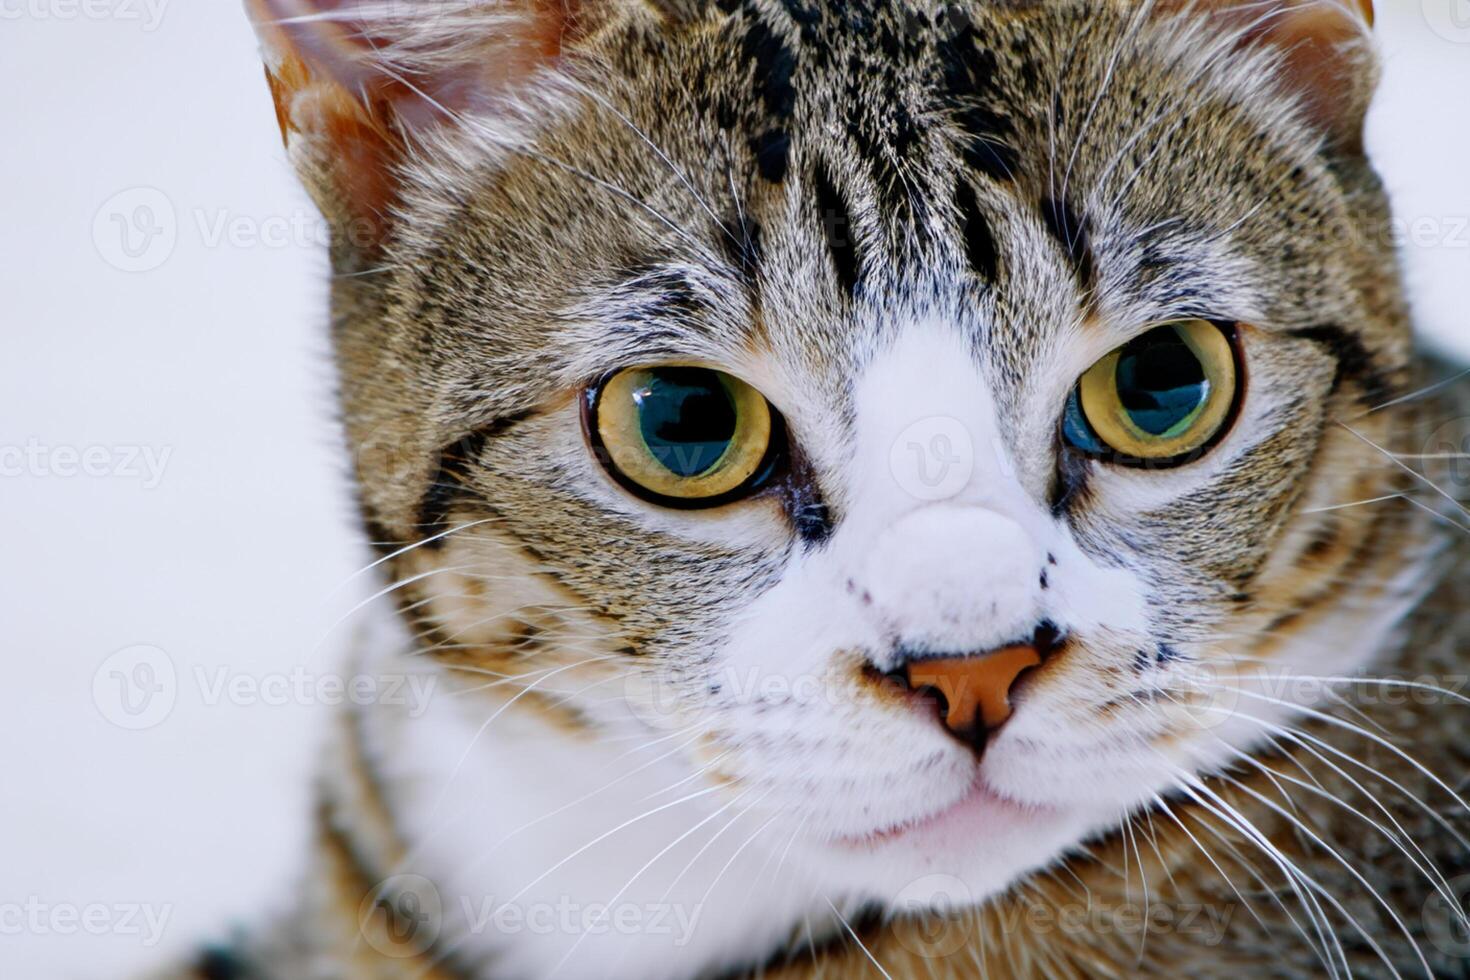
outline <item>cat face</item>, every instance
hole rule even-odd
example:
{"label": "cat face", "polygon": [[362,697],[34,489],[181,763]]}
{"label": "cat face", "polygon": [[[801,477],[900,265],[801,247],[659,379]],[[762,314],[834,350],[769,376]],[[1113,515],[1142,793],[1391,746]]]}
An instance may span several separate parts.
{"label": "cat face", "polygon": [[[1339,504],[1383,494],[1369,407],[1393,390],[1408,355],[1405,320],[1382,227],[1387,209],[1356,143],[1371,78],[1356,10],[1337,3],[1277,3],[1246,18],[1206,2],[1136,6],[1081,1],[1009,5],[589,4],[568,11],[478,3],[373,14],[328,3],[329,18],[267,30],[287,143],[338,232],[334,327],[365,515],[427,649],[450,664],[528,677],[519,705],[570,744],[649,731],[669,738],[698,781],[756,808],[798,862],[864,893],[891,897],[917,874],[939,869],[989,893],[1193,773],[1262,738],[1281,706],[1219,698],[1266,666],[1340,673],[1373,646],[1386,619],[1371,588],[1359,613],[1334,606],[1343,582],[1371,567],[1390,546]],[[893,681],[914,665],[1021,647],[1044,661],[1000,685],[1011,714],[982,739],[954,737],[933,701]],[[263,21],[300,11],[262,1]]]}

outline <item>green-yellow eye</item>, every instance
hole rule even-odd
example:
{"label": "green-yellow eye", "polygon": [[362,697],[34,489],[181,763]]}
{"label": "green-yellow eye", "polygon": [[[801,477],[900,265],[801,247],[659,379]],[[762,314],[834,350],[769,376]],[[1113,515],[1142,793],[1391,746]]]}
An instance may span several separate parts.
{"label": "green-yellow eye", "polygon": [[1104,357],[1084,375],[1070,398],[1063,425],[1064,437],[1075,447],[1090,454],[1131,465],[1164,465],[1183,463],[1214,442],[1222,434],[1233,415],[1240,388],[1235,347],[1231,334],[1206,320],[1186,320],[1159,326]]}
{"label": "green-yellow eye", "polygon": [[588,393],[588,430],[610,473],[630,490],[656,502],[675,507],[705,507],[725,503],[757,488],[773,469],[777,422],[765,397],[749,385],[723,372],[686,365],[626,369],[613,375]]}

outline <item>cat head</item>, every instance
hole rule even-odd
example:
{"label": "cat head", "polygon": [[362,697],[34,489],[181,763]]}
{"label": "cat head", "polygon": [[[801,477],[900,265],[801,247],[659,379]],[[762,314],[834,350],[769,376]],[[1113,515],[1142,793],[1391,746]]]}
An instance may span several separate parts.
{"label": "cat head", "polygon": [[[288,150],[334,229],[333,329],[364,514],[426,651],[450,664],[525,678],[518,707],[574,746],[641,729],[689,734],[672,743],[704,781],[768,813],[797,861],[880,898],[930,868],[987,892],[1267,733],[1281,706],[1230,694],[1264,667],[1339,674],[1372,647],[1393,594],[1374,574],[1393,546],[1378,513],[1334,507],[1384,494],[1383,416],[1366,412],[1401,386],[1411,348],[1382,194],[1362,153],[1361,131],[1375,73],[1362,0],[910,4],[668,0],[252,0]],[[1021,657],[990,678],[968,667],[998,650]]]}

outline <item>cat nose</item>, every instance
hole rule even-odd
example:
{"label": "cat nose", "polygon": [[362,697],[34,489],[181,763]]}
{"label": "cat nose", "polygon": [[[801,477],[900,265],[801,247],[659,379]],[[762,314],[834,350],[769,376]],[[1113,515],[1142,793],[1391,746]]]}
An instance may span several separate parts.
{"label": "cat nose", "polygon": [[1045,663],[1057,645],[1054,627],[1042,626],[1032,641],[1008,646],[981,654],[916,658],[908,660],[889,676],[911,691],[930,695],[938,702],[942,723],[958,739],[978,751],[983,748],[990,734],[1004,723],[1012,713],[1011,694],[1022,676]]}

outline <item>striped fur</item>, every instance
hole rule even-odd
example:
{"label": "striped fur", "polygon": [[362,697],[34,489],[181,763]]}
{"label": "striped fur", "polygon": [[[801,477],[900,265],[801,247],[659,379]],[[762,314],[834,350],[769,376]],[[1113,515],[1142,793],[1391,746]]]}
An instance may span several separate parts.
{"label": "striped fur", "polygon": [[[1272,0],[1239,8],[1215,1],[1011,0],[939,5],[801,0],[456,0],[450,3],[253,0],[289,152],[334,228],[333,331],[363,513],[399,612],[360,652],[375,672],[425,671],[443,684],[423,718],[376,704],[345,718],[323,782],[317,859],[299,905],[194,971],[212,977],[864,976],[1019,976],[1451,974],[1465,961],[1433,904],[1466,868],[1459,702],[1395,684],[1282,685],[1284,675],[1454,678],[1464,670],[1465,521],[1452,461],[1417,457],[1420,446],[1457,443],[1470,403],[1464,382],[1417,394],[1450,370],[1415,358],[1381,190],[1361,151],[1360,128],[1375,75],[1361,2]],[[631,498],[605,476],[581,434],[581,390],[612,369],[667,362],[718,365],[757,386],[786,417],[794,454],[777,490],[712,512],[668,512]],[[1239,324],[1249,381],[1231,433],[1203,459],[1175,470],[1134,471],[1069,456],[1057,439],[1060,406],[1084,369],[1148,325],[1190,315]],[[1067,636],[1066,650],[1037,672],[982,764],[871,679],[893,654],[892,630],[957,629],[922,603],[946,581],[1012,599],[955,613],[975,637],[1048,622]],[[943,417],[975,442],[974,474],[920,526],[887,470],[906,425]],[[486,926],[475,912],[604,904],[692,916],[672,939],[643,918],[626,928]],[[977,777],[996,801],[972,825],[943,822]],[[1025,547],[963,537],[975,528],[1013,527]],[[1128,924],[1144,898],[1176,918]],[[1006,516],[968,525],[962,503]],[[964,906],[946,916],[935,880]]]}

